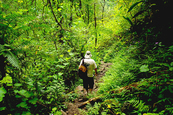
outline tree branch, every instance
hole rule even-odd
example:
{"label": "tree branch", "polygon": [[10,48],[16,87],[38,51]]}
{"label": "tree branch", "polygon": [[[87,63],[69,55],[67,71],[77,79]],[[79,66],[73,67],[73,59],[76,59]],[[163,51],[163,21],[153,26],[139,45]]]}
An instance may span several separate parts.
{"label": "tree branch", "polygon": [[[46,4],[46,5],[43,6],[43,8],[42,19],[45,21],[43,17],[44,12],[44,8],[48,5],[48,0]],[[44,4],[44,0],[43,0],[43,4]]]}
{"label": "tree branch", "polygon": [[62,28],[63,30],[61,23],[59,22],[58,21],[53,10],[52,5],[50,0],[46,1],[49,3],[51,10],[55,20],[60,27],[62,31]]}

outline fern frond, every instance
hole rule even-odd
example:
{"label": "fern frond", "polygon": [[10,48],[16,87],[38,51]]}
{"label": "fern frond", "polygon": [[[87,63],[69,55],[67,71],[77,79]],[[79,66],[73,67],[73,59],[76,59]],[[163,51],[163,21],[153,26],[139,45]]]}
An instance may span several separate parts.
{"label": "fern frond", "polygon": [[15,67],[19,69],[20,69],[19,64],[19,62],[16,56],[10,51],[11,49],[12,48],[7,48],[5,47],[10,47],[10,45],[6,44],[2,45],[1,43],[0,46],[0,55],[4,55],[2,56],[6,57],[10,64],[11,64]]}
{"label": "fern frond", "polygon": [[18,60],[17,57],[10,51],[8,51],[4,53],[4,56],[8,58],[7,59],[9,62],[11,64],[15,67],[19,69],[20,69]]}
{"label": "fern frond", "polygon": [[145,104],[142,100],[138,100],[132,99],[134,100],[130,100],[130,103],[132,103],[134,107],[138,109],[139,112],[145,112],[149,111],[149,107],[150,106],[146,105]]}

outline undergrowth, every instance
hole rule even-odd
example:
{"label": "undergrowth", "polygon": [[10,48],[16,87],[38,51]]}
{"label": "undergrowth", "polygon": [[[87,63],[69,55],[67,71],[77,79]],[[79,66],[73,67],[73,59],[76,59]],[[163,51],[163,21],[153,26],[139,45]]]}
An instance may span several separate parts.
{"label": "undergrowth", "polygon": [[[149,0],[144,1],[138,1],[130,6],[127,13],[131,15],[132,17],[123,16],[125,20],[132,26],[129,29],[115,35],[109,36],[109,40],[103,40],[99,47],[94,50],[100,58],[105,62],[111,62],[112,64],[111,68],[107,71],[105,75],[102,79],[104,82],[99,84],[99,88],[97,94],[98,96],[102,95],[102,102],[99,102],[93,106],[90,107],[89,115],[92,114],[98,114],[107,115],[105,114],[118,115],[169,115],[173,114],[173,100],[171,96],[173,92],[173,54],[173,49],[172,40],[170,40],[168,36],[171,36],[172,27],[171,23],[171,19],[169,15],[165,15],[165,13],[170,11],[170,0],[163,0],[159,1]],[[134,7],[139,9],[135,11]],[[166,17],[163,19],[160,17]],[[159,24],[163,22],[165,24]]]}
{"label": "undergrowth", "polygon": [[173,46],[166,47],[160,43],[155,43],[152,48],[144,53],[142,52],[140,43],[137,43],[128,47],[126,45],[116,48],[121,50],[117,51],[116,53],[113,47],[120,43],[118,41],[111,46],[109,51],[113,53],[109,56],[105,55],[104,59],[108,58],[113,64],[106,73],[104,77],[102,78],[104,82],[99,84],[99,88],[97,94],[98,95],[102,95],[102,102],[97,103],[89,108],[89,114],[117,114],[126,115],[124,114],[131,115],[151,115],[149,114],[156,115],[167,115],[172,114],[172,108],[173,110],[172,103],[173,100],[171,96],[173,92],[173,84],[172,86],[173,81],[172,77],[173,65],[172,54],[173,50]]}

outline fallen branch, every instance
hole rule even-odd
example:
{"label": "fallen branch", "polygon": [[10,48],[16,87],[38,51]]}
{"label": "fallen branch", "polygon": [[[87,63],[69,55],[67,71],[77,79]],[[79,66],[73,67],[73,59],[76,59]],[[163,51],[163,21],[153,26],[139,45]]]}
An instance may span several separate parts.
{"label": "fallen branch", "polygon": [[61,111],[62,115],[67,115],[62,109]]}
{"label": "fallen branch", "polygon": [[101,96],[103,95],[99,96],[94,98],[92,98],[86,101],[79,105],[78,104],[78,108],[79,108],[87,104],[92,102],[96,102],[97,100],[101,99]]}

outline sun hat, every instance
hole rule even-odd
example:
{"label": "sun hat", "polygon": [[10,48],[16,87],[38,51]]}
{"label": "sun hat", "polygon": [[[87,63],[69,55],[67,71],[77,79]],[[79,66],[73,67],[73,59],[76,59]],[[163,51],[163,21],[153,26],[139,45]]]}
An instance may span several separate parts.
{"label": "sun hat", "polygon": [[85,59],[90,59],[91,57],[92,56],[90,51],[87,51],[85,55]]}

